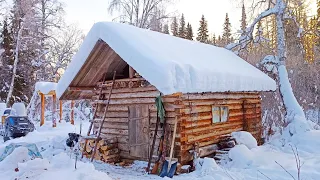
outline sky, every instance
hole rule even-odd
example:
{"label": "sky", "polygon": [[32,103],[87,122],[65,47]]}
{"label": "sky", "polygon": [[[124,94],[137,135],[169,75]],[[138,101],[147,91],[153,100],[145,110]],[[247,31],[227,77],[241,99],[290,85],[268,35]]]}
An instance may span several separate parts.
{"label": "sky", "polygon": [[[221,35],[226,13],[230,14],[229,15],[233,33],[236,33],[240,26],[241,12],[241,5],[240,0],[178,0],[175,4],[168,8],[173,12],[184,13],[186,21],[191,23],[193,27],[194,33],[195,33],[199,25],[199,21],[203,13],[208,22],[208,26],[209,32],[211,34]],[[108,4],[109,0],[61,0],[65,5],[66,16],[67,22],[72,23],[76,23],[84,31],[85,35],[90,29],[95,22],[104,21],[112,21],[113,17],[107,12]],[[315,0],[311,0],[314,7],[311,11],[315,11],[316,5]]]}

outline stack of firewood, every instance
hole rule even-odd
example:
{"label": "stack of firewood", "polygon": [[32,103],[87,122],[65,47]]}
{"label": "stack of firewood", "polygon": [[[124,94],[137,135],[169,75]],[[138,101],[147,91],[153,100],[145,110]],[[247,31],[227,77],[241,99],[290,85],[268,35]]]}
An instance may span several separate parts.
{"label": "stack of firewood", "polygon": [[[117,139],[103,139],[98,141],[96,153],[94,159],[109,163],[115,163],[119,162],[120,158],[120,151],[118,148],[118,146]],[[90,158],[91,158],[95,144],[95,139],[85,138],[84,138],[80,140],[80,145],[81,151],[85,157]],[[85,146],[85,142],[87,142],[87,145]]]}

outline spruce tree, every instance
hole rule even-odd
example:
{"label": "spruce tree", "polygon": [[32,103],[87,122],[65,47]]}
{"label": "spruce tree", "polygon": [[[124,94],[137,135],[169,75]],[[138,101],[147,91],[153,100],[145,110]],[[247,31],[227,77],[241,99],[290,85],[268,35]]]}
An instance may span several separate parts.
{"label": "spruce tree", "polygon": [[210,41],[211,41],[210,44],[215,45],[216,45],[216,36],[217,35],[213,34]]}
{"label": "spruce tree", "polygon": [[165,24],[163,27],[163,31],[161,31],[165,34],[169,34],[169,28],[168,24]]}
{"label": "spruce tree", "polygon": [[226,13],[225,21],[223,27],[223,33],[222,37],[223,45],[227,45],[227,44],[231,43],[231,25],[228,15],[228,13]]}
{"label": "spruce tree", "polygon": [[178,36],[181,38],[186,38],[186,30],[185,21],[184,14],[182,14],[181,17],[179,27]]}
{"label": "spruce tree", "polygon": [[186,39],[193,40],[193,32],[192,27],[190,23],[187,24],[186,33]]}
{"label": "spruce tree", "polygon": [[243,3],[242,10],[241,25],[241,35],[244,36],[245,34],[245,33],[247,26],[246,17],[246,13],[244,4]]}
{"label": "spruce tree", "polygon": [[3,48],[3,53],[1,54],[0,71],[1,72],[8,72],[6,73],[0,73],[0,87],[3,87],[1,88],[0,89],[0,101],[4,102],[6,99],[8,88],[7,86],[11,77],[11,68],[9,67],[12,67],[14,59],[13,58],[13,38],[11,33],[9,29],[10,29],[9,24],[8,26],[8,21],[6,18],[3,22],[3,26],[1,34],[1,40],[2,38],[1,45],[2,50]]}
{"label": "spruce tree", "polygon": [[171,32],[173,36],[178,36],[178,27],[177,18],[175,17],[174,16],[173,21],[171,25]]}
{"label": "spruce tree", "polygon": [[197,41],[204,43],[208,43],[208,37],[209,37],[208,33],[207,22],[204,17],[204,15],[202,15],[200,22],[200,26],[198,30],[197,39],[196,37]]}

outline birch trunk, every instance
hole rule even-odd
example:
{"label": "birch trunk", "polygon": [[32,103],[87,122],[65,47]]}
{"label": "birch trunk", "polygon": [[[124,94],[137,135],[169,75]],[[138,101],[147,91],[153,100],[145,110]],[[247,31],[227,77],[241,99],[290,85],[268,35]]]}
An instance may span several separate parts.
{"label": "birch trunk", "polygon": [[286,43],[285,39],[284,20],[284,16],[286,5],[283,0],[277,0],[276,7],[278,11],[276,14],[277,32],[277,50],[279,62],[277,67],[279,75],[279,85],[280,91],[285,108],[286,112],[286,117],[285,119],[290,135],[292,135],[296,133],[305,131],[309,129],[304,112],[302,108],[299,104],[293,92],[288,76],[287,70],[285,65],[286,59]]}
{"label": "birch trunk", "polygon": [[11,81],[9,89],[7,96],[6,101],[7,106],[9,106],[9,103],[10,99],[12,96],[14,88],[14,84],[17,71],[17,67],[19,60],[19,51],[22,31],[23,28],[21,26],[18,32],[16,43],[15,54],[15,58],[13,68],[13,72]]}

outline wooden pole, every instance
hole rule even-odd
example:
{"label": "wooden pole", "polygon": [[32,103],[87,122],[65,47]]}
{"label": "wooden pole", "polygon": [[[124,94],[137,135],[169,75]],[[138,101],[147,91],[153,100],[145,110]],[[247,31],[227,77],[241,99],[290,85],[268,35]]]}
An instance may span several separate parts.
{"label": "wooden pole", "polygon": [[59,123],[61,123],[62,119],[62,102],[60,99],[59,104],[59,117],[60,115]]}
{"label": "wooden pole", "polygon": [[73,126],[74,124],[74,108],[73,110],[74,106],[74,102],[72,99],[71,104],[71,116],[70,121]]}
{"label": "wooden pole", "polygon": [[40,126],[42,126],[43,125],[45,121],[44,122],[45,108],[45,97],[43,93],[40,93],[41,101],[41,113]]}
{"label": "wooden pole", "polygon": [[56,127],[56,102],[57,104],[56,99],[56,94],[54,93],[52,97],[53,97],[53,101],[52,112],[52,127]]}
{"label": "wooden pole", "polygon": [[171,146],[169,160],[169,164],[168,168],[170,171],[171,165],[171,164],[173,153],[174,146],[176,134],[177,124],[177,120],[178,120],[176,115],[175,120],[174,129]]}

